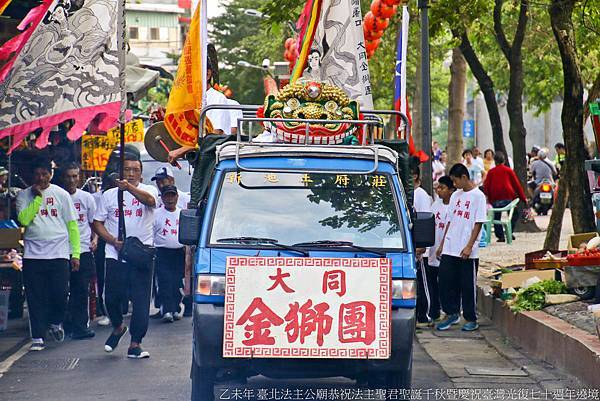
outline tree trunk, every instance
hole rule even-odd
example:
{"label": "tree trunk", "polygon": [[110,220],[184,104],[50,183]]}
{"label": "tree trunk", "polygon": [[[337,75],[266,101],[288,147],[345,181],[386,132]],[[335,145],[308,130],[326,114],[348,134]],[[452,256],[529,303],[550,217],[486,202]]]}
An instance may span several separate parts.
{"label": "tree trunk", "polygon": [[586,150],[584,142],[583,123],[583,85],[576,48],[572,16],[574,6],[577,0],[553,0],[549,10],[552,28],[560,51],[563,69],[563,105],[561,118],[566,150],[567,176],[561,181],[567,181],[573,226],[576,233],[594,231],[596,230],[590,191],[586,173],[583,162],[586,158]]}
{"label": "tree trunk", "polygon": [[522,99],[523,95],[523,74],[522,47],[527,26],[528,16],[528,0],[521,0],[519,12],[519,17],[512,44],[509,43],[506,37],[502,23],[502,7],[505,0],[495,0],[493,16],[494,20],[494,33],[498,44],[508,62],[510,71],[509,90],[507,104],[507,110],[510,122],[509,135],[512,143],[513,151],[513,168],[524,188],[526,188],[527,182],[526,147],[525,141],[526,131],[524,124]]}
{"label": "tree trunk", "polygon": [[463,148],[463,142],[462,127],[464,118],[465,108],[466,74],[466,62],[459,48],[452,49],[452,62],[450,67],[449,100],[448,135],[448,143],[447,148],[448,160],[447,164],[448,168],[461,161]]}
{"label": "tree trunk", "polygon": [[[544,244],[544,249],[553,250],[559,250],[564,212],[568,201],[568,190],[567,184],[561,186],[559,182],[559,186],[556,201],[553,206]],[[562,171],[567,171],[567,165],[565,164]]]}
{"label": "tree trunk", "polygon": [[493,82],[491,78],[487,73],[476,54],[471,44],[466,31],[458,35],[454,32],[454,36],[459,38],[461,42],[459,47],[464,57],[469,65],[471,71],[476,79],[484,97],[490,121],[495,151],[501,151],[508,157],[504,141],[502,124],[501,120]]}

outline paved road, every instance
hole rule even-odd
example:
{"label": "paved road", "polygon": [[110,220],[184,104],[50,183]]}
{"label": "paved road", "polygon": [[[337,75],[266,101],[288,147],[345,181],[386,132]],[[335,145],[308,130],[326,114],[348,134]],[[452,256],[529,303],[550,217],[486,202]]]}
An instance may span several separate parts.
{"label": "paved road", "polygon": [[[77,400],[82,401],[113,400],[117,401],[166,400],[190,400],[189,368],[191,361],[191,319],[185,319],[171,324],[164,324],[158,321],[151,321],[149,333],[144,342],[144,346],[151,354],[151,358],[146,360],[130,360],[125,357],[126,341],[112,355],[103,352],[103,344],[109,332],[109,328],[96,328],[97,336],[93,340],[75,341],[66,340],[63,344],[50,343],[45,351],[28,353],[18,360],[0,380],[0,401],[38,400],[51,401]],[[441,337],[427,330],[418,334],[419,342],[415,342],[413,385],[416,389],[482,388],[491,386],[495,388],[539,388],[536,377],[541,377],[559,387],[569,385],[558,382],[556,376],[550,375],[511,379],[470,378],[455,355],[467,360],[470,365],[511,367],[518,368],[526,362],[529,366],[535,366],[532,362],[522,358],[504,344],[504,357],[493,350],[480,333],[462,338],[460,330]],[[316,389],[351,388],[355,384],[351,381],[340,378],[311,381],[279,381],[262,378],[251,379],[245,387],[254,390],[255,398],[261,389],[270,387],[281,389],[312,388]],[[417,399],[449,399],[431,395]],[[507,352],[514,354],[512,362],[505,357]],[[225,394],[225,388],[219,388],[216,394]],[[427,352],[434,356],[434,361]]]}

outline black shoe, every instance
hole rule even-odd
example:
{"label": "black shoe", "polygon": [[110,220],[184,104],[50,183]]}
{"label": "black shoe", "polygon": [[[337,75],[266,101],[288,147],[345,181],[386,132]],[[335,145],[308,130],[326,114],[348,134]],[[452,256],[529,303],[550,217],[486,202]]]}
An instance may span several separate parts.
{"label": "black shoe", "polygon": [[506,242],[505,238],[500,238],[496,240],[498,241],[496,242]]}
{"label": "black shoe", "polygon": [[95,332],[88,328],[82,331],[78,330],[74,331],[71,335],[72,340],[79,340],[92,338],[95,336]]}
{"label": "black shoe", "polygon": [[105,343],[105,347],[104,348],[106,352],[112,352],[118,345],[121,339],[128,330],[127,326],[125,326],[122,331],[121,333],[117,334],[111,333],[111,334]]}
{"label": "black shoe", "polygon": [[138,345],[138,346],[131,348],[128,349],[127,357],[130,358],[134,359],[138,359],[149,358],[150,356],[148,352],[142,350],[141,346]]}
{"label": "black shoe", "polygon": [[160,310],[159,311],[152,315],[150,315],[150,318],[153,319],[158,319],[162,318],[162,314]]}

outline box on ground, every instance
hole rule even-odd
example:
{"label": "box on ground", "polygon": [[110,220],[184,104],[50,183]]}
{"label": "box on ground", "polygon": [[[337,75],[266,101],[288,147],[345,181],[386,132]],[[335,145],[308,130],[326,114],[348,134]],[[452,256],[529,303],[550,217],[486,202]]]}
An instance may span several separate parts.
{"label": "box on ground", "polygon": [[524,282],[531,278],[536,277],[541,281],[548,280],[556,280],[556,270],[553,269],[549,270],[539,270],[527,269],[529,270],[517,271],[509,273],[503,273],[498,280],[492,280],[492,284],[499,287],[503,289],[512,288],[518,288],[522,287]]}
{"label": "box on ground", "polygon": [[597,232],[589,232],[586,233],[573,234],[569,236],[567,246],[569,255],[570,254],[576,253],[581,243],[586,242],[595,237],[599,236]]}

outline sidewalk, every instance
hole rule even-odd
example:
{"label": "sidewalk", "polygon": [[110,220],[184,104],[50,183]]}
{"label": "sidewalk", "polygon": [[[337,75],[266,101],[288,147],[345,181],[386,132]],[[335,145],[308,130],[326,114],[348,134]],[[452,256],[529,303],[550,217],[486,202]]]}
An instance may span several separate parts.
{"label": "sidewalk", "polygon": [[[594,372],[600,371],[600,341],[597,336],[591,314],[586,310],[588,302],[577,302],[547,307],[540,311],[527,312],[515,314],[501,301],[487,295],[486,289],[489,289],[488,280],[481,275],[506,266],[524,264],[525,253],[542,249],[546,233],[515,233],[517,239],[510,245],[503,243],[496,243],[494,238],[488,247],[481,250],[480,259],[478,306],[480,312],[490,319],[502,335],[511,339],[524,350],[535,357],[575,375],[589,385],[600,388],[600,375]],[[565,249],[568,236],[573,233],[569,211],[567,210],[564,217],[560,249]],[[549,221],[549,216],[535,218],[539,227],[545,230]]]}
{"label": "sidewalk", "polygon": [[25,310],[23,318],[8,320],[7,330],[3,331],[0,331],[0,376],[4,373],[5,367],[5,362],[21,348],[30,341],[29,321],[28,320],[27,310]]}

